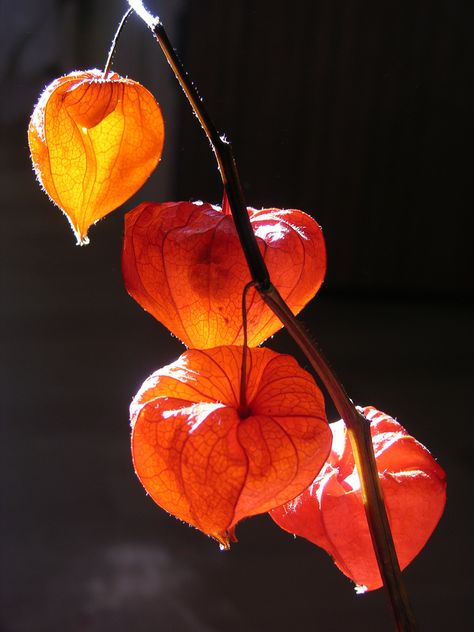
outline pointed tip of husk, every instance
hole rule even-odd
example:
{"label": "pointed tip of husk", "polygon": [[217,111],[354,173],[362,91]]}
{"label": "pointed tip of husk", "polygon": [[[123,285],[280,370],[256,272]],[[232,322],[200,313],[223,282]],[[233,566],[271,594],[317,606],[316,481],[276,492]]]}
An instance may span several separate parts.
{"label": "pointed tip of husk", "polygon": [[89,245],[90,241],[89,237],[86,235],[80,235],[76,234],[76,245],[79,246],[84,246]]}
{"label": "pointed tip of husk", "polygon": [[230,549],[231,542],[235,543],[239,541],[235,535],[235,526],[229,527],[229,529],[222,533],[215,533],[211,534],[211,537],[218,541],[221,550],[226,551]]}

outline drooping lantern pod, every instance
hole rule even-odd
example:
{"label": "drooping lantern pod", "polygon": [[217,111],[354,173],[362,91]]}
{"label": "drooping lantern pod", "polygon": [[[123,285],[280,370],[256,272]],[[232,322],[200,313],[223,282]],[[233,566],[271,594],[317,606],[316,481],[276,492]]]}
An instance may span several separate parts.
{"label": "drooping lantern pod", "polygon": [[[282,528],[290,533],[304,537],[327,551],[341,571],[356,583],[359,592],[376,589],[383,586],[373,549],[364,510],[359,480],[355,467],[353,455],[345,426],[341,420],[330,425],[333,435],[333,445],[327,463],[310,487],[292,501],[270,512],[271,517]],[[379,476],[400,567],[405,568],[423,548],[437,524],[443,512],[446,498],[446,480],[444,472],[425,447],[408,434],[397,421],[372,407],[365,407],[362,412],[371,422],[371,431]]]}
{"label": "drooping lantern pod", "polygon": [[[224,202],[223,208],[200,202],[178,202],[174,203],[144,203],[126,215],[122,265],[125,284],[128,291],[139,304],[161,322],[189,348],[205,348],[243,343],[242,312],[242,291],[251,279],[232,218]],[[316,293],[323,281],[326,267],[326,253],[321,228],[310,216],[299,210],[262,209],[258,210],[248,208],[250,220],[273,283],[294,313],[298,313]],[[255,347],[283,326],[255,290],[250,289],[247,302],[248,344]]]}
{"label": "drooping lantern pod", "polygon": [[33,112],[28,131],[28,138],[33,165],[38,179],[48,195],[66,214],[79,243],[87,243],[87,231],[91,225],[121,205],[142,186],[156,166],[161,156],[164,139],[164,123],[159,106],[149,91],[137,82],[110,72],[105,78],[101,70],[75,71],[53,81],[43,92]]}
{"label": "drooping lantern pod", "polygon": [[312,378],[291,356],[278,354],[266,348],[248,349],[245,404],[243,408],[240,392],[242,346],[224,346],[206,350],[188,350],[174,363],[159,370],[146,380],[131,405],[132,451],[135,470],[144,487],[157,504],[170,513],[216,539],[224,548],[228,547],[237,523],[246,517],[265,512],[295,497],[309,485],[324,463],[331,447],[331,432],[326,419],[322,394]]}

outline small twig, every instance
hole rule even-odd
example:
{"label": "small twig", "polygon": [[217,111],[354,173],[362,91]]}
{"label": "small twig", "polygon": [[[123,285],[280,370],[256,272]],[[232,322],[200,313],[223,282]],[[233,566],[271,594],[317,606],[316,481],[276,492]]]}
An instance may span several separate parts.
{"label": "small twig", "polygon": [[344,388],[317,345],[308,336],[271,282],[270,277],[253,232],[243,195],[240,179],[230,144],[223,135],[217,132],[193,84],[180,61],[169,40],[163,25],[158,17],[152,16],[144,7],[141,1],[129,0],[130,5],[151,29],[209,140],[217,161],[220,174],[230,205],[237,231],[249,268],[253,283],[266,303],[286,327],[289,333],[306,356],[323,383],[347,427],[359,475],[367,519],[381,575],[389,596],[398,632],[414,632],[417,628],[414,615],[404,586],[380,486],[368,421],[362,416],[348,396]]}
{"label": "small twig", "polygon": [[242,295],[242,317],[243,337],[242,360],[241,369],[240,390],[239,413],[242,418],[248,417],[249,413],[247,398],[247,367],[248,345],[247,309],[247,296],[249,289],[255,286],[255,282],[251,281],[244,288]]}
{"label": "small twig", "polygon": [[106,63],[104,68],[103,75],[103,79],[106,79],[110,71],[110,69],[113,58],[118,41],[124,27],[128,18],[134,10],[130,7],[123,16],[115,33],[108,55]]}

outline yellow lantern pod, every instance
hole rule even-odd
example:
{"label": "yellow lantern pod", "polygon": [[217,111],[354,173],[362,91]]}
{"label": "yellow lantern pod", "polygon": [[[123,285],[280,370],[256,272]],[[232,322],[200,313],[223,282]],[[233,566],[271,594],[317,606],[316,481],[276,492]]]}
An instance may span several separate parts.
{"label": "yellow lantern pod", "polygon": [[28,131],[28,138],[33,165],[38,179],[49,196],[65,213],[80,244],[88,243],[87,232],[91,225],[121,205],[141,187],[156,166],[161,156],[164,140],[164,125],[160,107],[150,92],[137,82],[110,72],[105,79],[101,70],[74,72],[53,81],[43,92],[33,112]]}

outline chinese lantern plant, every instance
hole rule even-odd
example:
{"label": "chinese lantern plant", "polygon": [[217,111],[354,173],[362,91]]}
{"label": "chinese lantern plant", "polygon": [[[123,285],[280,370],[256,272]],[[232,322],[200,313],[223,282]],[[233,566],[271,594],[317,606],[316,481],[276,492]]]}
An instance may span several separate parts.
{"label": "chinese lantern plant", "polygon": [[[273,282],[255,235],[243,196],[237,171],[231,149],[224,137],[217,132],[177,57],[158,18],[151,15],[140,2],[129,2],[153,32],[210,141],[215,154],[241,246],[255,287],[263,300],[277,316],[306,355],[313,368],[320,377],[341,415],[347,428],[347,434],[353,450],[371,538],[381,576],[390,598],[397,630],[416,630],[416,624],[401,576],[400,568],[383,499],[371,437],[369,422],[355,407],[319,349],[310,339],[295,319],[291,310]],[[161,228],[155,231],[161,220],[157,218],[166,211],[156,205],[147,204],[136,209],[128,219],[124,251],[123,267],[126,284],[131,294],[148,310],[176,331],[176,321],[181,318],[181,312],[175,304],[171,319],[169,307],[160,305],[159,289],[172,290],[168,287],[168,274],[164,273],[164,245],[168,236],[167,230],[161,235]],[[156,452],[163,453],[163,444],[147,445],[145,461],[150,468],[157,457]],[[214,334],[222,335],[223,328],[214,328],[210,341],[208,330],[200,344],[218,344]],[[181,275],[175,274],[187,288],[189,261],[184,267],[180,257]],[[188,300],[194,306],[194,317],[198,319],[207,311],[199,306],[202,300],[202,296],[199,301]],[[137,471],[146,488],[150,491],[150,484],[156,480],[153,474],[145,481],[136,460]],[[186,326],[182,321],[179,325],[183,339],[187,334]],[[210,265],[207,271],[208,287],[212,286]],[[159,413],[155,423],[164,423]],[[154,249],[148,247],[154,243],[162,246]],[[236,314],[235,302],[231,308],[231,314]],[[133,234],[136,225],[138,228],[136,241]],[[176,497],[182,502],[182,493],[178,492]],[[158,436],[157,426],[151,436]],[[134,433],[139,432],[135,421]],[[212,303],[208,292],[208,306]],[[190,516],[196,525],[196,516]],[[176,484],[170,488],[176,491]]]}
{"label": "chinese lantern plant", "polygon": [[157,165],[162,153],[164,138],[164,126],[160,108],[152,94],[138,83],[108,70],[116,41],[128,14],[120,24],[104,71],[96,70],[76,71],[55,80],[45,88],[33,112],[28,130],[28,140],[33,164],[38,180],[53,202],[63,210],[70,223],[79,244],[88,243],[87,232],[91,225],[121,205],[141,187]]}
{"label": "chinese lantern plant", "polygon": [[[371,410],[357,410],[317,346],[294,317],[319,289],[325,272],[325,249],[319,225],[299,210],[247,209],[230,145],[214,127],[174,51],[159,19],[149,14],[141,2],[128,2],[152,30],[212,144],[224,187],[224,208],[188,202],[142,204],[127,216],[123,255],[125,285],[134,298],[190,347],[176,362],[157,371],[144,382],[131,407],[133,459],[136,471],[147,492],[163,507],[227,546],[240,519],[268,511],[282,527],[324,546],[348,576],[373,589],[383,583],[388,590],[398,630],[414,630],[416,625],[402,581],[397,551],[404,566],[421,549],[444,507],[444,477],[441,469],[418,443],[386,416],[381,419]],[[130,197],[140,186],[160,159],[164,127],[158,105],[144,88],[109,71],[72,73],[55,81],[42,96],[32,118],[28,137],[35,169],[43,187],[68,216],[79,241],[85,241],[88,226]],[[311,377],[290,358],[256,346],[284,324],[327,389],[344,421],[332,428],[335,436],[343,436],[330,453],[331,433],[325,417],[322,395]],[[432,509],[424,526],[409,545],[411,525],[399,527],[399,518],[408,507],[412,515],[421,502]],[[350,507],[357,519],[342,526]],[[329,526],[338,528],[339,539],[329,535]],[[351,562],[355,548],[360,554],[356,565]],[[371,570],[368,577],[359,573],[361,567]],[[382,489],[386,493],[389,516],[385,508]],[[363,542],[351,548],[346,541]],[[378,418],[371,429],[370,416]]]}

